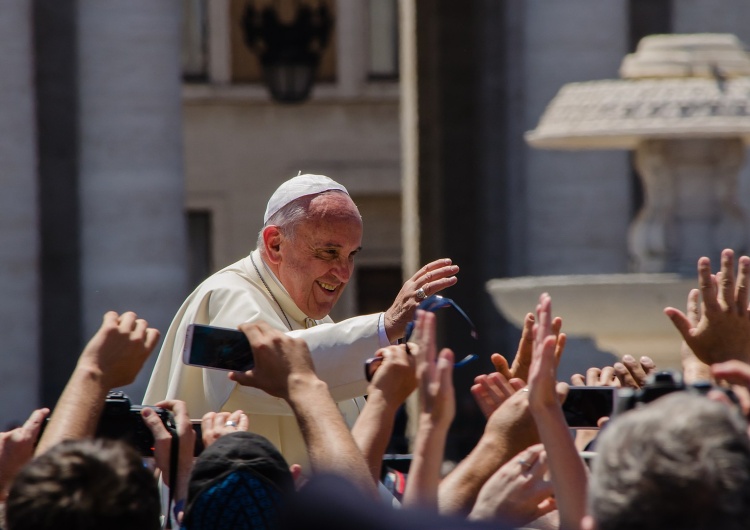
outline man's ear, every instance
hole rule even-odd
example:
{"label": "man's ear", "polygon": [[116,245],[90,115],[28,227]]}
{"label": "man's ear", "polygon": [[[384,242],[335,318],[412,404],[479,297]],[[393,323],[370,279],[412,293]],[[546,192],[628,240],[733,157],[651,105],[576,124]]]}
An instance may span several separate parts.
{"label": "man's ear", "polygon": [[276,265],[281,261],[281,257],[280,253],[281,243],[283,239],[283,235],[276,225],[269,225],[263,229],[263,240],[265,253],[267,258],[270,263]]}

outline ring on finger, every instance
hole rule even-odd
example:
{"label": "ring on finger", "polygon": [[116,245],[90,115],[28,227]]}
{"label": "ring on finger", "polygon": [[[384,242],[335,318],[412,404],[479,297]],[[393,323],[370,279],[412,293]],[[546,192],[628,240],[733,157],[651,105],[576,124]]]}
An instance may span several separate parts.
{"label": "ring on finger", "polygon": [[528,469],[529,469],[534,466],[533,465],[533,464],[521,458],[519,458],[518,462],[520,464]]}
{"label": "ring on finger", "polygon": [[225,427],[237,427],[237,423],[231,420],[230,420],[225,423]]}
{"label": "ring on finger", "polygon": [[428,297],[423,287],[419,287],[421,288],[418,288],[415,294],[417,300],[421,301]]}

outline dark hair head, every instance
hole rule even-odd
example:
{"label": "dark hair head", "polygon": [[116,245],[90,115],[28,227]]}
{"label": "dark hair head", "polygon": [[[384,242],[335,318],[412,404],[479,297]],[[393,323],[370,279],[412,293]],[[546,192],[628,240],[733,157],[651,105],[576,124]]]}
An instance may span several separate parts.
{"label": "dark hair head", "polygon": [[144,466],[140,457],[132,448],[120,442],[98,439],[63,442],[30,462],[18,475],[9,493],[6,506],[7,530],[30,530],[72,528],[79,530],[109,529],[114,530],[134,529],[143,530],[159,529],[161,511],[159,495],[154,477]]}

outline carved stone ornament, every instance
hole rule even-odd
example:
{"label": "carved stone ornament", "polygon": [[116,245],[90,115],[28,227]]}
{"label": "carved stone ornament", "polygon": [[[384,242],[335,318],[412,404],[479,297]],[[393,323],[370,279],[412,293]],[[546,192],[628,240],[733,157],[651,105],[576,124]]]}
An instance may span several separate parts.
{"label": "carved stone ornament", "polygon": [[635,53],[627,56],[620,67],[624,79],[583,82],[565,85],[547,107],[536,129],[525,134],[527,142],[534,147],[552,149],[635,149],[636,166],[645,187],[645,204],[631,225],[628,244],[633,270],[639,272],[685,272],[694,270],[696,259],[703,255],[716,256],[722,248],[731,247],[741,253],[748,245],[744,210],[737,201],[737,175],[743,164],[745,145],[750,144],[750,58],[735,36],[721,34],[697,34],[693,35],[655,35],[644,38]]}

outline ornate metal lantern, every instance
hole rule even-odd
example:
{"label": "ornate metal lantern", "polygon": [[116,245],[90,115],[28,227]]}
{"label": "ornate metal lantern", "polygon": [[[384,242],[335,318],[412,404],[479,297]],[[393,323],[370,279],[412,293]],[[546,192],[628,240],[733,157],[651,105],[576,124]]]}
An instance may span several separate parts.
{"label": "ornate metal lantern", "polygon": [[268,5],[259,10],[251,1],[246,7],[242,21],[245,43],[250,50],[258,54],[263,72],[264,78],[272,97],[279,102],[289,103],[302,102],[309,97],[320,61],[320,57],[328,42],[333,23],[333,18],[327,5],[323,1],[315,7],[298,1],[295,15],[290,23],[282,23],[277,9]]}

